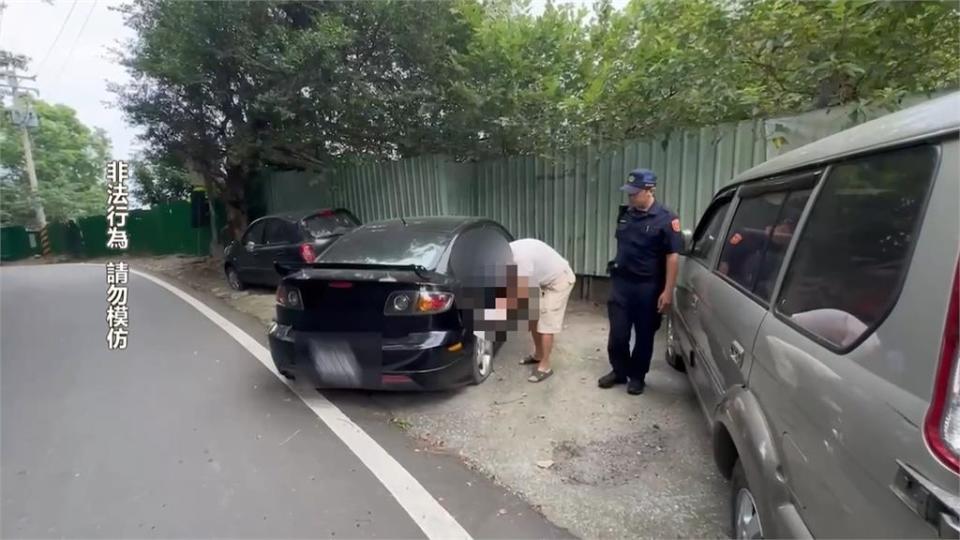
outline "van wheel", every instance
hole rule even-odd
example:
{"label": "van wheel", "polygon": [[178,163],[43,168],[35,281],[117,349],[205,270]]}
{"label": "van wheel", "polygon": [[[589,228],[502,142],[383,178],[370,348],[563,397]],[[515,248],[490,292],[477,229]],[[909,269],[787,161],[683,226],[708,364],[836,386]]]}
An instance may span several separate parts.
{"label": "van wheel", "polygon": [[473,370],[472,375],[472,384],[477,385],[485,381],[492,371],[493,358],[494,354],[494,343],[477,335],[474,345],[474,351],[472,357]]}
{"label": "van wheel", "polygon": [[732,476],[731,509],[733,538],[741,540],[754,540],[764,538],[762,525],[756,500],[747,482],[741,462],[738,460],[734,467]]}
{"label": "van wheel", "polygon": [[666,363],[679,372],[686,372],[686,367],[681,356],[676,352],[676,335],[675,335],[672,321],[672,317],[667,316],[667,330],[665,356]]}
{"label": "van wheel", "polygon": [[246,285],[241,279],[236,269],[231,265],[226,266],[226,275],[228,283],[233,290],[241,291],[245,289]]}

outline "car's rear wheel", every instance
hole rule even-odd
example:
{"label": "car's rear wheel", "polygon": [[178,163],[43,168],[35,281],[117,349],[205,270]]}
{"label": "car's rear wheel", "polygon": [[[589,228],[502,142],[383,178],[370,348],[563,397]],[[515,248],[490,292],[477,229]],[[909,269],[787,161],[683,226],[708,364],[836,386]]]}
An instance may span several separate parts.
{"label": "car's rear wheel", "polygon": [[733,538],[741,540],[756,540],[764,538],[763,528],[756,500],[748,484],[741,462],[738,460],[734,466],[732,478],[732,524]]}
{"label": "car's rear wheel", "polygon": [[479,384],[486,380],[492,371],[494,351],[494,347],[492,342],[478,335],[474,345],[474,350],[472,358],[473,368],[472,384]]}
{"label": "car's rear wheel", "polygon": [[239,291],[245,290],[246,285],[241,279],[236,269],[232,265],[226,267],[226,275],[228,283],[232,289]]}
{"label": "car's rear wheel", "polygon": [[676,336],[671,316],[666,317],[667,334],[666,339],[665,358],[668,365],[681,372],[685,372],[686,369],[682,358],[678,352]]}

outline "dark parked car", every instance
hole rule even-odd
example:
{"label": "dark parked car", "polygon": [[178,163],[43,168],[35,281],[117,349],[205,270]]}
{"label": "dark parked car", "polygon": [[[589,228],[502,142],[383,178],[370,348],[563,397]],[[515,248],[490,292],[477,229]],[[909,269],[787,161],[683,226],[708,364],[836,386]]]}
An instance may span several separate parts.
{"label": "dark parked car", "polygon": [[494,287],[477,286],[488,282],[495,266],[502,268],[512,262],[511,234],[497,222],[476,218],[436,217],[379,222],[363,225],[344,235],[312,264],[284,276],[277,290],[276,320],[268,333],[272,356],[279,372],[291,379],[302,375],[319,388],[345,388],[425,390],[447,388],[483,382],[492,371],[492,361],[501,343],[495,332],[479,331],[473,315],[477,306],[489,307]]}
{"label": "dark parked car", "polygon": [[229,285],[234,289],[241,290],[250,284],[274,287],[279,283],[280,277],[275,268],[276,262],[293,271],[304,264],[312,261],[344,233],[360,225],[360,221],[349,210],[342,209],[327,209],[305,213],[266,216],[252,222],[247,228],[239,241],[235,241],[226,246],[224,269]]}

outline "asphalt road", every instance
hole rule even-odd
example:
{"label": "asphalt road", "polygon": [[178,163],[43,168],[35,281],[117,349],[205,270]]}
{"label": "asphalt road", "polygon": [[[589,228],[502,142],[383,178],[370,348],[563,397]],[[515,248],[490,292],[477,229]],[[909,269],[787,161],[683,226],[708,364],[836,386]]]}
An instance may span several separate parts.
{"label": "asphalt road", "polygon": [[[424,532],[387,488],[325,424],[290,390],[227,333],[181,299],[147,279],[131,273],[129,286],[130,342],[125,352],[106,349],[106,288],[104,267],[89,265],[50,265],[0,268],[0,531],[4,538],[77,537],[424,538]],[[376,412],[347,404],[342,410],[411,475],[474,538],[549,538],[570,536],[543,519],[519,499],[476,474],[455,459],[427,453]],[[263,326],[210,298],[202,298],[213,309],[265,344]]]}

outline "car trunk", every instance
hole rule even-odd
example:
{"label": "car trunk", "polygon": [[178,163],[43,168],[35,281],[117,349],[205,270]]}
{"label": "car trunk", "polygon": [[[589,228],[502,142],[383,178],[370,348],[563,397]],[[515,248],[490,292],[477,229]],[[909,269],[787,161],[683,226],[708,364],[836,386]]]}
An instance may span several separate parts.
{"label": "car trunk", "polygon": [[422,288],[437,290],[444,289],[448,280],[444,276],[419,273],[413,270],[399,269],[328,268],[309,268],[287,277],[284,281],[285,285],[296,287],[300,292],[303,305],[303,310],[284,310],[291,318],[290,323],[294,329],[307,332],[358,333],[374,333],[385,339],[401,338],[412,333],[442,330],[455,330],[460,326],[458,313],[453,309],[434,315],[385,315],[385,308],[390,294],[399,291],[416,291]]}

